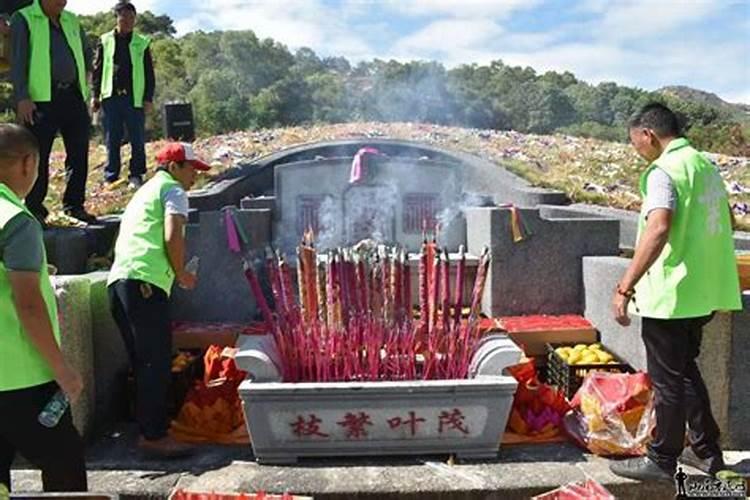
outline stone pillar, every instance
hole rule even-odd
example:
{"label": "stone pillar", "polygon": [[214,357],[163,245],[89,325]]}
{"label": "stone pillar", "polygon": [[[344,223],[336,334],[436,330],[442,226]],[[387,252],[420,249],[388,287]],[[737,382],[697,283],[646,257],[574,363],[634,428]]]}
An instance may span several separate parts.
{"label": "stone pillar", "polygon": [[84,389],[80,398],[72,408],[74,424],[82,435],[88,436],[92,429],[96,391],[95,387],[94,352],[91,323],[90,286],[88,279],[82,276],[56,276],[51,279],[56,291],[61,329],[61,347],[64,357],[71,367],[81,375],[84,385]]}
{"label": "stone pillar", "polygon": [[[255,319],[255,303],[248,285],[244,277],[243,260],[248,255],[246,247],[240,254],[235,254],[228,248],[224,215],[223,211],[201,212],[199,223],[188,225],[187,234],[187,249],[186,260],[197,255],[200,259],[197,289],[190,291],[181,290],[177,285],[173,288],[171,313],[174,320],[191,321],[245,322]],[[250,250],[255,252],[256,264],[261,266],[264,262],[263,251],[271,242],[271,210],[258,209],[256,210],[237,210],[236,214],[238,222],[245,230],[250,241]]]}
{"label": "stone pillar", "polygon": [[518,209],[524,225],[530,232],[529,236],[521,242],[514,242],[512,237],[510,208],[471,208],[466,211],[468,252],[479,256],[484,246],[489,246],[492,258],[483,303],[483,311],[490,316],[534,314],[562,314],[581,313],[583,309],[583,285],[581,267],[581,257],[588,255],[616,255],[619,250],[619,224],[616,220],[573,218],[547,219],[540,217],[538,209]]}

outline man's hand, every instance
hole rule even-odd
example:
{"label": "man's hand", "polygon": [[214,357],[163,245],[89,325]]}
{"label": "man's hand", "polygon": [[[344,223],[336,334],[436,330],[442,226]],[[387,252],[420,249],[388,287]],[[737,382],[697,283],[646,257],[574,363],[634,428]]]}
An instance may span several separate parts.
{"label": "man's hand", "polygon": [[176,277],[179,286],[184,289],[189,290],[194,289],[197,285],[197,277],[195,274],[188,272],[183,272]]}
{"label": "man's hand", "polygon": [[34,125],[34,113],[36,110],[36,106],[34,102],[29,99],[25,99],[18,102],[16,111],[18,123],[23,124]]}
{"label": "man's hand", "polygon": [[153,103],[150,101],[144,101],[143,107],[144,111],[144,113],[149,114],[153,111]]}
{"label": "man's hand", "polygon": [[615,321],[622,326],[625,327],[629,326],[631,322],[628,312],[628,303],[630,302],[630,298],[616,291],[613,298],[612,304]]}
{"label": "man's hand", "polygon": [[91,101],[91,108],[93,112],[98,112],[101,106],[101,104],[100,100],[96,98],[92,98]]}
{"label": "man's hand", "polygon": [[84,385],[81,377],[78,372],[71,369],[65,364],[60,374],[56,374],[56,381],[63,391],[71,403],[75,403],[80,398]]}

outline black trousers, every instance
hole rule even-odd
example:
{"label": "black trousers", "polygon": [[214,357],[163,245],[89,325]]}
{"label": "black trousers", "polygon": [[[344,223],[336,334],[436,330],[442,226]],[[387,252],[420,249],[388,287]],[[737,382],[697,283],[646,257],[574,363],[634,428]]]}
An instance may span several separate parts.
{"label": "black trousers", "polygon": [[167,435],[169,424],[167,399],[171,377],[172,342],[169,315],[169,299],[166,293],[158,287],[139,280],[119,280],[108,287],[112,315],[120,330],[134,371],[136,383],[136,416],[142,436],[149,440],[159,439]]}
{"label": "black trousers", "polygon": [[696,362],[700,349],[703,327],[713,316],[697,318],[668,320],[643,318],[642,333],[647,355],[647,369],[654,385],[656,426],[653,440],[648,449],[648,456],[660,465],[673,468],[684,447],[686,422],[688,427],[688,440],[695,453],[704,459],[721,452],[719,444],[720,431],[712,414],[709,395]]}
{"label": "black trousers", "polygon": [[63,198],[63,208],[67,210],[83,208],[85,199],[86,182],[88,173],[88,160],[90,119],[87,106],[77,89],[71,88],[64,90],[54,90],[52,101],[44,103],[35,103],[37,108],[34,117],[34,125],[28,127],[38,140],[40,149],[39,177],[26,199],[27,207],[37,216],[46,217],[49,211],[43,206],[48,191],[49,175],[49,158],[57,132],[61,134],[65,148],[66,156],[65,165],[66,189]]}
{"label": "black trousers", "polygon": [[10,468],[17,452],[33,465],[41,470],[44,491],[52,492],[75,491],[87,491],[87,482],[84,453],[85,448],[81,438],[73,424],[69,408],[56,427],[48,428],[39,424],[37,418],[39,414],[58,389],[58,385],[54,381],[45,384],[24,389],[8,391],[0,391],[0,482],[10,488]]}

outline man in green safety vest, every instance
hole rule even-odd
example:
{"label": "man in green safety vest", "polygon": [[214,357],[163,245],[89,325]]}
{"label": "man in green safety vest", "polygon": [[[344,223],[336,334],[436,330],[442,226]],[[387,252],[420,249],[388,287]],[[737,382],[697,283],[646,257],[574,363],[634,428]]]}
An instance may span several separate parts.
{"label": "man in green safety vest", "polygon": [[[700,349],[702,329],[716,311],[739,310],[742,306],[734,248],[731,210],[722,178],[712,163],[681,136],[677,117],[670,109],[657,102],[646,106],[631,119],[629,130],[630,138],[635,150],[650,163],[640,180],[640,188],[644,201],[640,216],[638,242],[631,264],[615,289],[613,301],[615,319],[623,326],[629,325],[628,307],[642,317],[642,334],[647,356],[647,368],[654,386],[656,427],[646,456],[612,463],[610,467],[615,474],[633,479],[672,481],[678,460],[712,475],[724,468],[718,428],[711,411],[709,395],[696,362]],[[688,447],[684,448],[686,422],[688,427]]]}
{"label": "man in green safety vest", "polygon": [[90,58],[85,35],[76,16],[64,9],[67,0],[35,0],[30,5],[17,11],[11,20],[12,56],[11,74],[18,121],[28,126],[40,144],[39,178],[25,201],[29,209],[43,225],[49,213],[44,204],[48,189],[49,156],[57,132],[61,132],[66,152],[65,164],[67,185],[63,198],[63,209],[67,215],[87,223],[96,223],[96,218],[87,212],[84,207],[88,168],[89,130],[90,122],[87,105],[89,92],[87,78],[90,67]]}
{"label": "man in green safety vest", "polygon": [[44,491],[87,491],[83,441],[73,426],[70,410],[66,409],[56,426],[48,427],[39,422],[39,415],[60,389],[72,403],[78,399],[83,388],[82,378],[65,362],[59,346],[60,336],[55,294],[49,277],[41,226],[22,201],[31,190],[38,176],[39,153],[37,140],[30,131],[18,125],[0,124],[0,484],[10,489],[10,468],[17,452],[41,470]]}
{"label": "man in green safety vest", "polygon": [[101,108],[103,113],[103,125],[108,153],[104,176],[107,183],[115,183],[120,176],[121,162],[120,151],[124,133],[123,124],[127,127],[131,148],[131,156],[129,168],[129,183],[132,188],[141,187],[146,169],[145,147],[144,142],[145,114],[151,112],[155,85],[153,63],[149,47],[150,38],[133,31],[136,21],[136,9],[132,3],[120,1],[115,8],[117,23],[116,29],[102,35],[94,57],[92,85],[93,84],[92,110],[97,111]]}
{"label": "man in green safety vest", "polygon": [[169,143],[156,155],[161,167],[135,194],[123,214],[115,247],[115,259],[107,281],[112,314],[120,330],[135,374],[136,386],[136,412],[141,434],[139,445],[145,452],[167,457],[184,455],[189,450],[168,435],[167,395],[171,374],[172,341],[169,314],[170,293],[174,282],[186,289],[195,288],[197,276],[185,268],[185,227],[188,215],[188,198],[186,192],[194,182],[197,171],[209,170],[209,166],[195,157],[191,145],[182,143]]}

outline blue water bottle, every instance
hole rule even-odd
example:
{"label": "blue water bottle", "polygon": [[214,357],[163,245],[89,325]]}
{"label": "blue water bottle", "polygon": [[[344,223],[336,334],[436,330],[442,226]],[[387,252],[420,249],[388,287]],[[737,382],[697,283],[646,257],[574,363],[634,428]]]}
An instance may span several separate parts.
{"label": "blue water bottle", "polygon": [[46,427],[51,428],[55,427],[59,422],[69,405],[68,399],[62,390],[58,390],[37,417],[40,424]]}

